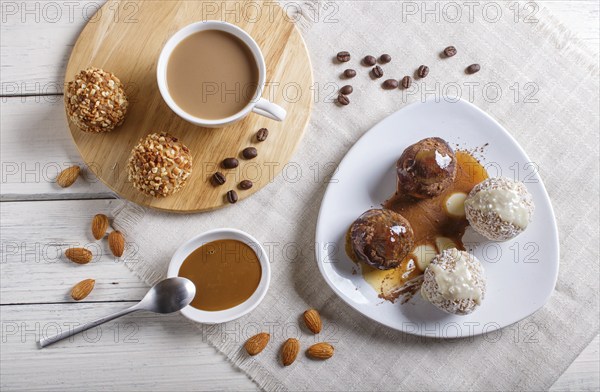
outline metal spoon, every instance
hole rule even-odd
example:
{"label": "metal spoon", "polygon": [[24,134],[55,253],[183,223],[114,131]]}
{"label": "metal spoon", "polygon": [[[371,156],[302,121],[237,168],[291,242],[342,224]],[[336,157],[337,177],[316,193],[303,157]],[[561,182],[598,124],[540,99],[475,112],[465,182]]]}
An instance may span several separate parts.
{"label": "metal spoon", "polygon": [[38,341],[39,348],[43,348],[58,341],[62,340],[76,334],[112,320],[132,312],[143,310],[164,314],[176,312],[187,306],[194,298],[196,290],[195,286],[189,279],[178,277],[173,277],[163,280],[152,287],[140,302],[133,306],[118,312],[85,324],[50,337],[43,338]]}

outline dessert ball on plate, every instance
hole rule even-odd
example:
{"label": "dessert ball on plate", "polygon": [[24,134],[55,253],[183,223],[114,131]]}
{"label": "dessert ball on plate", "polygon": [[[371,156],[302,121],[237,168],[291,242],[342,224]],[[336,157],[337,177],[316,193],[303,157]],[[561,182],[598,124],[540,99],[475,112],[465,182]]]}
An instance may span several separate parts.
{"label": "dessert ball on plate", "polygon": [[406,148],[397,163],[398,192],[410,195],[416,198],[431,198],[439,195],[453,183],[456,175],[456,158],[454,152],[445,140],[435,137],[424,139]]}
{"label": "dessert ball on plate", "polygon": [[525,230],[531,220],[534,210],[533,198],[523,183],[501,177],[499,178],[489,178],[475,186],[469,194],[464,204],[466,216],[471,226],[479,233],[491,240],[498,241],[505,241],[515,237]]}
{"label": "dessert ball on plate", "polygon": [[364,213],[351,225],[349,234],[352,249],[357,259],[371,266],[381,270],[385,270],[397,267],[400,263],[412,250],[414,243],[414,234],[410,223],[401,215],[393,211],[385,209],[373,209]]}
{"label": "dessert ball on plate", "polygon": [[147,195],[155,197],[165,197],[180,191],[186,184],[192,170],[192,157],[188,148],[176,138],[166,133],[153,133],[141,139],[132,151],[127,165],[128,177],[134,187]]}
{"label": "dessert ball on plate", "polygon": [[68,83],[65,93],[65,104],[67,113],[71,121],[83,131],[95,133],[109,132],[123,123],[128,107],[128,101],[122,84],[118,78],[111,73],[93,67],[81,71],[76,75],[74,80]]}
{"label": "dessert ball on plate", "polygon": [[424,273],[424,279],[421,289],[422,296],[438,308],[448,313],[460,315],[469,314],[479,306],[484,298],[486,289],[486,284],[483,267],[475,257],[466,252],[453,248],[444,251],[433,259]]}

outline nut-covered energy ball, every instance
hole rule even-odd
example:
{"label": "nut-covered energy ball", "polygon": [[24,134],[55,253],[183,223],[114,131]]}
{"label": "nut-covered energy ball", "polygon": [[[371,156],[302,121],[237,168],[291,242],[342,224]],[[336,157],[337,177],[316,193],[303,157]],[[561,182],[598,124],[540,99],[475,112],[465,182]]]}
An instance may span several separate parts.
{"label": "nut-covered energy ball", "polygon": [[350,243],[356,259],[380,270],[385,270],[397,267],[400,263],[412,250],[414,243],[414,232],[409,222],[401,215],[393,211],[385,209],[372,209],[364,213],[351,225],[349,234],[350,238]]}
{"label": "nut-covered energy ball", "polygon": [[522,182],[518,182],[502,177],[497,178],[488,178],[474,187],[464,202],[466,216],[473,229],[492,241],[505,241],[515,237],[525,230],[532,218],[534,210],[534,204],[532,196]]}
{"label": "nut-covered energy ball", "polygon": [[422,296],[442,311],[453,314],[464,315],[469,314],[479,306],[485,297],[486,281],[482,265],[475,257],[466,252],[451,248],[437,255],[431,262],[425,271],[421,292]]}
{"label": "nut-covered energy ball", "polygon": [[437,137],[433,137],[424,139],[406,148],[397,163],[397,185],[399,194],[407,194],[416,198],[431,198],[439,195],[452,184],[456,176],[456,158],[454,152],[445,140]]}
{"label": "nut-covered energy ball", "polygon": [[134,187],[147,195],[155,197],[165,197],[180,191],[186,184],[192,170],[192,156],[188,148],[174,137],[166,133],[153,133],[141,139],[132,151],[128,163],[128,177]]}
{"label": "nut-covered energy ball", "polygon": [[83,131],[95,133],[109,132],[123,123],[128,107],[128,101],[122,84],[118,78],[111,73],[92,67],[78,73],[73,81],[68,83],[65,93],[65,103],[67,114],[71,121]]}

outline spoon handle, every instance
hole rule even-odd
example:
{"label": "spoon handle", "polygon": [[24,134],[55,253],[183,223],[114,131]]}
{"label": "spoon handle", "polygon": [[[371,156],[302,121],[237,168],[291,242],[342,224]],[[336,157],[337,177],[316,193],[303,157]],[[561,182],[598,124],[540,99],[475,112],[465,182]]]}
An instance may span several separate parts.
{"label": "spoon handle", "polygon": [[54,343],[74,335],[81,332],[92,328],[117,318],[135,311],[140,310],[136,305],[123,310],[106,316],[94,321],[84,324],[72,329],[66,331],[62,331],[54,336],[44,337],[40,339],[37,343],[39,348],[43,348]]}

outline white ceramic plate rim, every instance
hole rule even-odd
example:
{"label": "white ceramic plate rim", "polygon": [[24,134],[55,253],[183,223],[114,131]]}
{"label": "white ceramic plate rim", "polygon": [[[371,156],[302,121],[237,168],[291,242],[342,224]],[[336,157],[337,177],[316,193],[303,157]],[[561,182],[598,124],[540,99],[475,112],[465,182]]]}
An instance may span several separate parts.
{"label": "white ceramic plate rim", "polygon": [[[329,243],[325,237],[325,229],[323,221],[325,202],[333,188],[330,183],[324,194],[317,222],[315,238],[316,244],[315,250],[317,264],[324,279],[336,294],[348,304],[362,314],[379,323],[400,331],[410,334],[438,338],[457,338],[489,333],[500,329],[524,319],[537,311],[547,302],[553,291],[558,277],[559,259],[559,239],[554,212],[549,197],[539,174],[535,172],[535,177],[538,181],[544,200],[548,206],[549,219],[553,224],[550,229],[553,233],[552,238],[548,240],[547,246],[551,248],[549,252],[554,256],[551,265],[554,269],[552,276],[552,289],[545,293],[542,303],[528,314],[511,318],[506,322],[500,323],[486,324],[485,328],[475,327],[464,333],[462,329],[449,330],[442,333],[429,331],[427,326],[416,328],[408,324],[400,324],[381,315],[382,309],[378,312],[372,310],[376,305],[370,303],[364,304],[357,303],[333,282],[324,267],[326,256],[322,254],[323,250],[321,244]],[[451,101],[429,99],[424,102],[419,102],[408,105],[380,122],[362,136],[349,150],[339,164],[337,173],[334,178],[341,172],[355,150],[362,148],[362,144],[369,138],[369,134],[375,131],[393,117],[417,105],[460,105],[476,114],[487,121],[503,134],[515,147],[518,153],[524,157],[528,162],[532,162],[516,140],[499,123],[486,113],[474,105],[462,99]],[[415,142],[422,138],[436,135],[414,134]],[[404,306],[408,305],[399,305],[398,301],[394,306]]]}
{"label": "white ceramic plate rim", "polygon": [[189,305],[182,309],[181,312],[185,317],[197,322],[207,324],[215,324],[222,323],[234,320],[247,314],[256,308],[264,298],[268,290],[270,284],[271,272],[269,259],[267,253],[260,242],[249,234],[237,229],[224,228],[207,231],[192,238],[181,245],[173,255],[168,268],[167,277],[173,277],[178,276],[179,270],[184,261],[189,254],[201,246],[207,243],[218,240],[229,239],[241,241],[251,247],[258,256],[262,270],[259,285],[253,294],[244,302],[232,308],[220,311],[205,311],[197,309]]}

